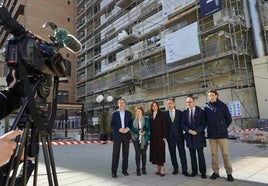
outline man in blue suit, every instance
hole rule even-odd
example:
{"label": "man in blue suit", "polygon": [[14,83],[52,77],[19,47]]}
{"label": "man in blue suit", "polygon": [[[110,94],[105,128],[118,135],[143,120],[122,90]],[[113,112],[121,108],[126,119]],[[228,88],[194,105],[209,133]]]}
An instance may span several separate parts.
{"label": "man in blue suit", "polygon": [[186,97],[187,109],[183,111],[182,120],[182,127],[185,132],[185,136],[186,144],[189,149],[191,160],[192,172],[191,176],[196,176],[198,172],[197,160],[196,153],[197,151],[198,156],[199,170],[203,179],[207,178],[206,173],[206,164],[203,149],[206,145],[205,133],[204,129],[206,128],[205,117],[204,111],[199,107],[195,105],[195,101],[193,97],[191,96]]}
{"label": "man in blue suit", "polygon": [[117,178],[117,172],[119,161],[119,157],[121,145],[122,143],[122,148],[123,154],[122,152],[123,157],[122,164],[122,174],[126,176],[130,175],[127,173],[128,166],[129,148],[129,144],[131,137],[129,130],[132,128],[132,115],[130,111],[125,110],[126,104],[126,103],[125,99],[119,98],[118,103],[119,108],[117,111],[113,112],[111,118],[110,125],[113,130],[113,144],[112,161],[112,165],[111,169],[113,178]]}
{"label": "man in blue suit", "polygon": [[165,114],[167,129],[167,139],[171,160],[174,169],[173,173],[174,175],[178,173],[178,164],[176,154],[176,146],[177,146],[181,162],[182,172],[185,176],[190,176],[188,172],[187,171],[187,162],[185,148],[183,131],[181,125],[181,117],[182,113],[179,109],[175,109],[175,101],[173,98],[169,98],[167,102],[168,108],[169,110],[166,111]]}

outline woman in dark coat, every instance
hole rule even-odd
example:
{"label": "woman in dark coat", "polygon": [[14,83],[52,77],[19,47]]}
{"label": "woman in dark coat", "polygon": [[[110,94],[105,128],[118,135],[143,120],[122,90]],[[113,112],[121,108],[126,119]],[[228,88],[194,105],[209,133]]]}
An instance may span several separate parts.
{"label": "woman in dark coat", "polygon": [[165,144],[167,133],[165,121],[165,116],[161,111],[157,102],[153,102],[151,105],[151,112],[149,116],[151,126],[150,145],[150,162],[152,162],[152,164],[157,164],[157,169],[156,174],[158,175],[165,176],[165,171],[164,167],[165,159]]}

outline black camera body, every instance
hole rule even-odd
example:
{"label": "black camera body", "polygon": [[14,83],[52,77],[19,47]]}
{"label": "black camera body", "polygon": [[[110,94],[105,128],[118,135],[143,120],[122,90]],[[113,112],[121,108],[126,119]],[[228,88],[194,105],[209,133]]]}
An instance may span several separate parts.
{"label": "black camera body", "polygon": [[0,5],[0,23],[8,33],[13,34],[14,37],[8,40],[6,44],[6,59],[7,65],[11,68],[18,68],[18,63],[23,63],[27,71],[27,74],[39,77],[40,74],[44,74],[52,76],[65,77],[71,75],[71,62],[63,58],[61,54],[58,52],[60,48],[65,47],[55,39],[50,43],[47,42],[27,31],[25,29],[22,25],[12,18],[5,6]]}
{"label": "black camera body", "polygon": [[32,35],[27,34],[25,38],[18,40],[14,38],[8,40],[6,48],[6,61],[8,66],[12,68],[18,68],[19,58],[22,58],[28,73],[35,76],[41,73],[53,76],[63,77],[71,75],[71,65],[70,61],[63,59],[58,52],[53,49],[49,44],[42,40]]}

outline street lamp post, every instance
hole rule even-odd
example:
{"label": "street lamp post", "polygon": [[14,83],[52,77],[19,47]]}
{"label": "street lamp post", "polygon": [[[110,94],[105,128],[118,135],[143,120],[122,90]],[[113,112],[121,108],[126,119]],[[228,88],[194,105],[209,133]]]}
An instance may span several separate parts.
{"label": "street lamp post", "polygon": [[102,92],[101,94],[97,96],[96,101],[96,102],[101,103],[102,103],[102,109],[104,113],[104,93],[105,93],[109,94],[106,98],[106,99],[108,103],[113,101],[113,98],[108,92]]}
{"label": "street lamp post", "polygon": [[[105,102],[104,99],[105,93],[109,94],[108,95],[106,98],[106,100],[108,103],[112,102],[114,98],[107,92],[102,92],[101,94],[96,97],[96,102],[101,103],[102,105],[102,121],[101,125],[105,128],[105,125],[108,125],[105,120],[107,118],[103,117],[105,116],[104,103]],[[105,135],[105,134],[106,131],[101,131],[105,133],[103,134],[101,135]]]}

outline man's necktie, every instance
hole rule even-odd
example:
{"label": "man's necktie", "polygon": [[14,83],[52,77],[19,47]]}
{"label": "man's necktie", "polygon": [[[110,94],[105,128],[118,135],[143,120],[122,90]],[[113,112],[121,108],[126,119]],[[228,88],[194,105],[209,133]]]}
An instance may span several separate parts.
{"label": "man's necktie", "polygon": [[174,117],[175,119],[174,112],[172,109],[170,112],[171,121],[174,122]]}
{"label": "man's necktie", "polygon": [[190,123],[192,126],[193,122],[193,109],[189,109],[191,110],[190,113]]}

